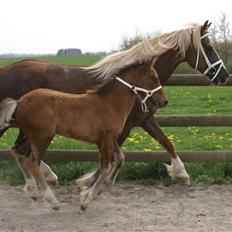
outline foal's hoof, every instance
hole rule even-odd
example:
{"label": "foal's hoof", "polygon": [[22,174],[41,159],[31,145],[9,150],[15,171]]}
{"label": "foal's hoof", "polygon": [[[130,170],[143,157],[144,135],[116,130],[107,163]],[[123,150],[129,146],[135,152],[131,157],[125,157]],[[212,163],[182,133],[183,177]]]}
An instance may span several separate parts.
{"label": "foal's hoof", "polygon": [[54,206],[52,206],[52,209],[55,210],[59,210],[60,208],[60,206],[58,205]]}
{"label": "foal's hoof", "polygon": [[53,187],[59,186],[58,180],[55,180],[51,181],[47,181],[47,183],[51,186],[55,186]]}
{"label": "foal's hoof", "polygon": [[31,198],[35,203],[37,201],[38,197],[31,197]]}
{"label": "foal's hoof", "polygon": [[52,209],[57,210],[59,210],[60,206],[59,207],[59,203],[54,194],[50,189],[47,189],[44,194],[44,198]]}
{"label": "foal's hoof", "polygon": [[80,205],[81,212],[80,210],[81,213],[85,211],[87,208],[88,207],[84,205]]}
{"label": "foal's hoof", "polygon": [[84,181],[80,179],[76,179],[75,182],[75,183],[80,190],[83,191],[89,188],[86,186]]}
{"label": "foal's hoof", "polygon": [[189,186],[191,185],[190,180],[191,179],[182,179],[180,180],[184,185]]}
{"label": "foal's hoof", "polygon": [[35,201],[37,200],[39,196],[38,189],[36,187],[32,186],[25,185],[23,189],[23,192],[34,201]]}

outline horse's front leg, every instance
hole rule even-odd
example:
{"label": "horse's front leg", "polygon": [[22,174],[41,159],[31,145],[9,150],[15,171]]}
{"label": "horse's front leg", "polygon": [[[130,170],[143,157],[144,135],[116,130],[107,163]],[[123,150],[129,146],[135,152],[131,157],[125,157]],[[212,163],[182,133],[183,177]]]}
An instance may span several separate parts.
{"label": "horse's front leg", "polygon": [[181,160],[178,156],[172,143],[168,138],[163,132],[153,116],[143,122],[142,127],[145,131],[160,143],[168,153],[171,159],[171,165],[169,165],[165,164],[166,167],[169,174],[172,179],[178,179],[182,181],[185,185],[190,185],[190,178],[186,170],[184,165]]}

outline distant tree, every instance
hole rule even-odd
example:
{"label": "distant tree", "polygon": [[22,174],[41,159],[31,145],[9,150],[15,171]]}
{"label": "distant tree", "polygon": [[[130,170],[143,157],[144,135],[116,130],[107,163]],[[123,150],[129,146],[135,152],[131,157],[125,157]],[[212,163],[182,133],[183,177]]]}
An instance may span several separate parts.
{"label": "distant tree", "polygon": [[231,27],[230,23],[227,18],[226,14],[223,11],[219,19],[219,22],[215,24],[211,31],[211,34],[212,40],[216,49],[219,53],[225,64],[227,64],[229,60],[229,59],[232,55],[232,38]]}
{"label": "distant tree", "polygon": [[126,50],[130,48],[140,42],[146,38],[153,36],[156,34],[158,34],[158,32],[152,33],[143,34],[143,33],[136,31],[135,34],[130,37],[124,37],[123,36],[122,41],[119,45],[119,50]]}

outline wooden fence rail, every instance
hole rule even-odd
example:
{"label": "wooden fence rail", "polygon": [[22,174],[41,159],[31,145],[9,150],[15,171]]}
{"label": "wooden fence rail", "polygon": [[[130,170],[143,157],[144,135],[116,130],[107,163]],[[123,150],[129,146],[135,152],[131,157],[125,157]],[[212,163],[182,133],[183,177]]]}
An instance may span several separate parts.
{"label": "wooden fence rail", "polygon": [[[198,126],[203,127],[216,126],[232,126],[232,115],[200,115],[178,116],[170,115],[168,116],[156,116],[157,120],[161,126],[166,127],[175,127]],[[97,151],[90,151],[68,150],[48,150],[45,156],[45,160],[54,161],[98,161],[98,156]],[[182,160],[185,161],[197,162],[200,161],[210,161],[217,162],[232,161],[232,151],[180,151],[178,153]],[[168,80],[167,85],[174,86],[206,86],[211,84],[209,80],[199,74],[173,74],[171,78]],[[130,152],[126,152],[126,161],[145,162],[166,162],[170,160],[166,152],[149,152],[134,151]],[[0,150],[0,160],[8,160],[12,159],[9,151],[5,150]],[[232,75],[230,75],[230,79],[227,85],[232,86]]]}
{"label": "wooden fence rail", "polygon": [[167,127],[189,127],[193,126],[200,127],[227,127],[232,126],[232,115],[184,115],[186,116],[180,115],[182,116],[176,115],[170,115],[164,116],[156,116],[156,118],[160,126]]}
{"label": "wooden fence rail", "polygon": [[[178,154],[184,162],[207,162],[209,161],[214,162],[227,162],[232,161],[232,151],[179,151]],[[90,151],[82,150],[84,151],[76,150],[48,150],[43,160],[50,161],[98,161],[98,151]],[[133,151],[125,152],[126,156],[126,161],[135,162],[167,162],[171,160],[166,152],[153,152]],[[0,150],[0,160],[11,160],[12,158],[9,151],[4,150]]]}
{"label": "wooden fence rail", "polygon": [[[169,80],[167,81],[167,85],[170,86],[209,86],[211,83],[207,78],[200,74],[173,74]],[[231,86],[232,84],[232,74],[230,74],[230,77],[228,83],[225,85]]]}

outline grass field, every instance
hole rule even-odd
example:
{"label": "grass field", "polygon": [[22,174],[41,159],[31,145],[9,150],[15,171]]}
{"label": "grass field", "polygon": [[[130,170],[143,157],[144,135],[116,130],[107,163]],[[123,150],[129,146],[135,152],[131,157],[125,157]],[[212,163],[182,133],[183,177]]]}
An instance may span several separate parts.
{"label": "grass field", "polygon": [[[164,90],[169,100],[169,105],[165,108],[156,113],[162,115],[168,115],[172,114],[179,115],[202,114],[232,114],[232,104],[229,103],[232,101],[231,87],[213,87],[165,87]],[[177,150],[232,150],[232,135],[229,128],[212,128],[202,128],[190,127],[188,128],[164,128],[164,130],[171,140],[175,145]],[[187,167],[195,181],[203,181],[211,183],[217,183],[229,181],[232,174],[232,166],[230,164],[208,164],[202,163],[197,165],[189,163]],[[121,175],[121,179],[136,179],[142,181],[146,180],[147,184],[157,179],[164,178],[168,183],[169,179],[166,179],[166,172],[161,164],[149,164],[128,164]],[[141,129],[137,127],[131,134],[123,146],[123,150],[136,150],[151,151],[162,150],[159,144],[149,136]],[[84,173],[88,170],[94,168],[93,163],[83,163],[70,162],[63,164],[54,163],[52,166],[64,182],[70,180]],[[96,56],[81,56],[77,57],[43,57],[38,59],[42,60],[46,60],[54,62],[75,65],[89,65],[100,59]],[[78,142],[73,140],[69,140],[57,135],[50,146],[50,149],[95,149],[95,146]],[[17,183],[22,179],[17,168],[9,162],[0,162],[0,177],[8,179],[10,183]],[[17,130],[10,129],[0,140],[0,149],[9,149],[12,145],[17,134]],[[0,59],[0,67],[4,66],[20,59]]]}

